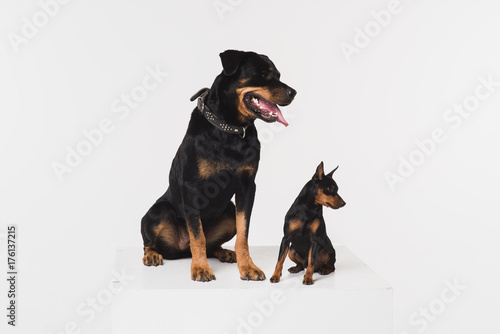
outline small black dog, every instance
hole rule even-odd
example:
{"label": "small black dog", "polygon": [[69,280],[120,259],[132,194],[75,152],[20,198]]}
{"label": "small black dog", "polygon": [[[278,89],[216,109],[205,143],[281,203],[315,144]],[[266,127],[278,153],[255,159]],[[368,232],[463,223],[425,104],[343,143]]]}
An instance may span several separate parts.
{"label": "small black dog", "polygon": [[[207,257],[215,257],[224,262],[237,262],[241,278],[247,280],[265,280],[265,274],[253,262],[249,254],[248,241],[248,228],[255,195],[255,179],[260,157],[260,146],[253,120],[261,119],[267,122],[278,122],[288,125],[277,105],[284,106],[290,104],[296,95],[296,91],[280,81],[280,73],[268,57],[257,53],[228,50],[220,54],[223,70],[216,78],[210,89],[204,88],[192,97],[192,101],[198,98],[198,105],[192,113],[186,134],[173,160],[169,176],[169,188],[146,213],[141,222],[141,229],[144,245],[143,263],[148,266],[163,265],[163,259],[175,259],[192,256],[191,279],[198,281],[209,281],[216,278],[207,261]],[[232,239],[236,234],[235,252],[221,248],[222,244]],[[235,194],[235,205],[231,200]]]}
{"label": "small black dog", "polygon": [[338,194],[338,187],[332,177],[338,167],[328,174],[324,175],[323,161],[321,162],[311,180],[305,185],[287,213],[285,218],[284,233],[279,252],[278,262],[273,275],[270,280],[273,284],[279,282],[282,273],[283,265],[288,252],[290,259],[297,265],[288,269],[290,273],[297,273],[307,268],[302,284],[309,285],[313,284],[313,271],[323,275],[329,274],[335,270],[336,253],[326,232],[326,227],[322,213],[322,206],[337,209],[342,207],[346,204]]}

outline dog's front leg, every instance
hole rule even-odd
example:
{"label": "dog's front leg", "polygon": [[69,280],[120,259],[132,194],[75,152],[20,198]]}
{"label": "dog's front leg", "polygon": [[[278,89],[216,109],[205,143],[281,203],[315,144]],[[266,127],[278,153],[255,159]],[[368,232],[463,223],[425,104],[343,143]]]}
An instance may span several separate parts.
{"label": "dog's front leg", "polygon": [[236,222],[237,236],[235,244],[235,249],[238,268],[240,272],[240,278],[243,280],[265,280],[265,273],[255,265],[252,260],[249,253],[248,238],[248,232],[251,213],[254,201],[256,187],[253,179],[246,178],[236,193]]}
{"label": "dog's front leg", "polygon": [[311,238],[311,246],[309,251],[308,260],[308,264],[305,275],[304,274],[303,283],[305,285],[310,285],[314,284],[313,277],[314,270],[316,259],[318,253],[319,247],[319,243],[317,242],[317,238],[313,235]]}
{"label": "dog's front leg", "polygon": [[280,247],[278,261],[275,268],[275,272],[274,273],[270,279],[271,283],[275,283],[279,282],[282,275],[283,265],[287,255],[288,255],[289,248],[290,242],[288,238],[288,235],[285,235],[282,239],[282,241]]}
{"label": "dog's front leg", "polygon": [[215,276],[207,261],[206,246],[206,241],[201,222],[200,216],[192,215],[187,218],[187,226],[190,242],[190,249],[192,254],[191,275],[192,280],[196,281],[207,282],[215,279]]}

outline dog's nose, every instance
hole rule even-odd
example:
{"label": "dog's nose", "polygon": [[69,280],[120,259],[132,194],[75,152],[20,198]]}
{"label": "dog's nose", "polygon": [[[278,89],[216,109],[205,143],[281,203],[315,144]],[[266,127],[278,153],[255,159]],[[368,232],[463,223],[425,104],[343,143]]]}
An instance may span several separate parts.
{"label": "dog's nose", "polygon": [[288,87],[286,90],[286,91],[290,98],[294,98],[297,93],[296,90],[292,89],[294,88]]}

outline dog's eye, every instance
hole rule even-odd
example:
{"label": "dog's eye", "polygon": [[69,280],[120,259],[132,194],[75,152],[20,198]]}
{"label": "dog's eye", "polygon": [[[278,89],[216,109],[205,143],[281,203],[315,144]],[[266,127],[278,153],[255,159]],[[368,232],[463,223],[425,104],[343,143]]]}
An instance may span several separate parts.
{"label": "dog's eye", "polygon": [[262,71],[264,72],[261,72],[261,78],[265,80],[270,80],[271,78],[271,73],[266,71]]}

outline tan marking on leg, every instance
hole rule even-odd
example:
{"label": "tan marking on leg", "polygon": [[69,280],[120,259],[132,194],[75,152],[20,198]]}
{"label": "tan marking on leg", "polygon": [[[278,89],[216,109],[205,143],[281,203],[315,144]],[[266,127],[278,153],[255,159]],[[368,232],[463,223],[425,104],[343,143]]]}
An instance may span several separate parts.
{"label": "tan marking on leg", "polygon": [[307,285],[311,285],[314,283],[313,278],[314,268],[314,264],[312,264],[312,246],[310,247],[308,258],[308,265],[303,280],[303,284]]}
{"label": "tan marking on leg", "polygon": [[162,229],[167,225],[167,222],[161,222],[161,223],[157,225],[154,229],[154,231],[155,239],[160,234]]}
{"label": "tan marking on leg", "polygon": [[249,253],[248,242],[246,235],[247,228],[247,224],[244,213],[236,213],[236,232],[237,238],[235,244],[235,248],[237,259],[238,266],[240,273],[240,278],[244,280],[264,280],[265,276],[264,272],[257,267],[253,262],[251,258]]}
{"label": "tan marking on leg", "polygon": [[220,246],[223,243],[228,241],[233,238],[236,234],[236,223],[235,218],[229,215],[225,215],[220,218],[218,222],[209,228],[204,231],[205,233],[206,240],[208,247],[213,246],[218,242]]}
{"label": "tan marking on leg", "polygon": [[178,247],[178,243],[179,245],[178,239],[177,230],[175,226],[168,222],[161,222],[155,229],[155,237],[163,241],[172,247]]}
{"label": "tan marking on leg", "polygon": [[236,252],[222,248],[222,244],[232,239],[236,234],[236,221],[234,212],[227,212],[218,219],[216,223],[212,225],[204,231],[206,238],[207,248],[211,250],[210,256],[214,256],[222,262],[235,263],[236,262]]}
{"label": "tan marking on leg", "polygon": [[289,248],[288,246],[285,250],[285,251],[281,257],[278,261],[276,265],[274,273],[270,279],[271,284],[272,283],[276,283],[279,282],[282,274],[283,266],[285,260],[288,253]]}
{"label": "tan marking on leg", "polygon": [[145,247],[144,251],[143,264],[147,266],[151,266],[151,265],[155,266],[162,265],[163,263],[163,256],[156,251],[153,247]]}
{"label": "tan marking on leg", "polygon": [[[224,237],[232,234],[234,237],[235,231],[235,227],[230,225],[231,224],[223,224],[225,225],[221,225],[213,227],[209,230],[207,231],[206,236],[206,241],[208,245],[212,245],[216,242],[222,239],[224,239]],[[220,244],[224,243],[221,240]]]}
{"label": "tan marking on leg", "polygon": [[303,270],[304,268],[304,259],[300,257],[298,253],[292,248],[290,248],[289,255],[288,255],[291,260],[295,263],[296,263],[296,266],[292,267],[291,267],[287,270],[291,273],[297,273]]}
{"label": "tan marking on leg", "polygon": [[248,264],[250,258],[249,254],[248,245],[248,241],[246,237],[246,220],[243,213],[237,213],[236,218],[236,236],[237,238],[235,244],[235,249],[238,259],[238,265]]}
{"label": "tan marking on leg", "polygon": [[291,260],[296,263],[299,264],[303,265],[304,263],[304,259],[300,257],[300,256],[295,249],[291,248],[290,247],[289,256],[290,260]]}
{"label": "tan marking on leg", "polygon": [[203,231],[201,227],[201,220],[200,223],[200,229],[198,237],[196,238],[188,223],[188,232],[190,240],[190,247],[192,255],[191,274],[191,278],[196,281],[207,281],[214,280],[215,276],[212,270],[208,264],[206,250],[206,240]]}

